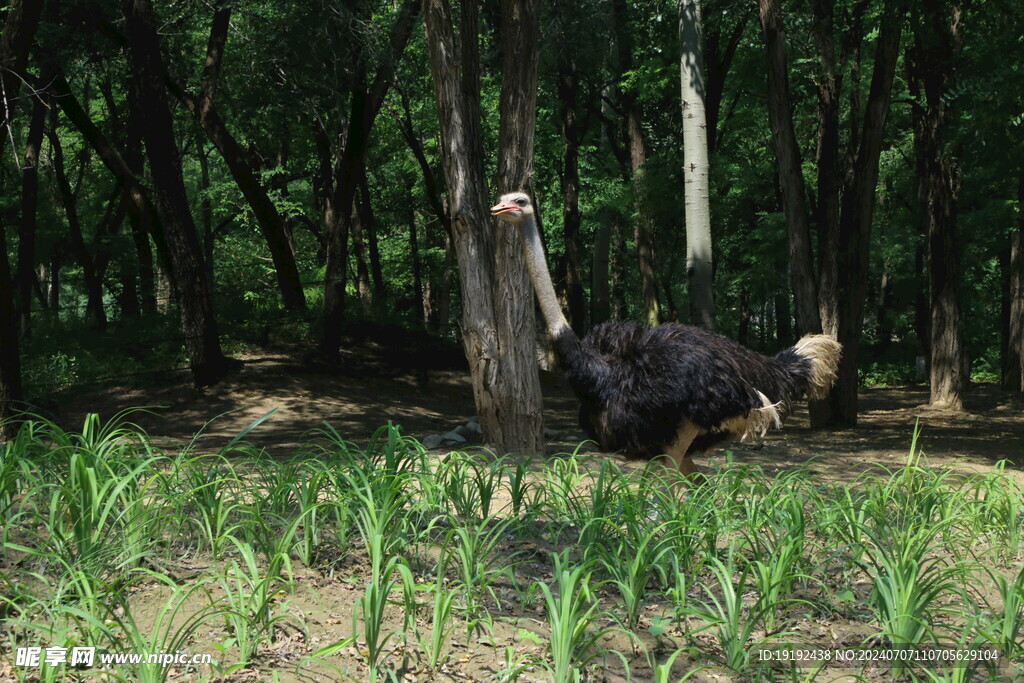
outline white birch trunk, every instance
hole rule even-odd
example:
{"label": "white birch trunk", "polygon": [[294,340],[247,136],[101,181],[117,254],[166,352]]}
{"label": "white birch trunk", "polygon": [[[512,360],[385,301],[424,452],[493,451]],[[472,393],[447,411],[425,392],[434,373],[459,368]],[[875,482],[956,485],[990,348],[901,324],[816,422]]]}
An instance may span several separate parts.
{"label": "white birch trunk", "polygon": [[705,69],[701,43],[700,0],[679,0],[680,58],[684,180],[684,193],[687,251],[687,274],[689,293],[691,322],[707,329],[714,329],[714,304],[712,288],[712,249],[709,186],[709,168],[705,103]]}

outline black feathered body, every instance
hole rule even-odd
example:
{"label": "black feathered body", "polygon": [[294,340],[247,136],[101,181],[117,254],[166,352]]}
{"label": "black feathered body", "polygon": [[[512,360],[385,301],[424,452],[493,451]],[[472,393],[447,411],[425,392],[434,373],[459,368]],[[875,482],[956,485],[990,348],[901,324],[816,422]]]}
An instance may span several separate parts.
{"label": "black feathered body", "polygon": [[677,437],[686,420],[701,429],[687,452],[700,452],[721,441],[738,437],[734,425],[754,411],[765,408],[765,400],[785,407],[805,390],[812,360],[789,349],[771,358],[750,350],[729,339],[699,328],[671,323],[649,328],[628,321],[599,324],[580,341],[569,331],[555,338],[555,348],[569,383],[580,400],[580,427],[604,449],[649,459],[664,453]]}

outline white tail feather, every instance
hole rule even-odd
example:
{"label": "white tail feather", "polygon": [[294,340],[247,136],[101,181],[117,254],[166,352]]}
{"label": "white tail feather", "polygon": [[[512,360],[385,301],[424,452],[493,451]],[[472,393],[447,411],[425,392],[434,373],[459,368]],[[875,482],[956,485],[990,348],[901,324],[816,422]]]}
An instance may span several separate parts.
{"label": "white tail feather", "polygon": [[757,391],[758,396],[762,403],[762,407],[751,410],[748,416],[746,429],[740,441],[746,441],[750,439],[763,437],[770,428],[781,429],[783,412],[782,402],[772,403],[763,392]]}

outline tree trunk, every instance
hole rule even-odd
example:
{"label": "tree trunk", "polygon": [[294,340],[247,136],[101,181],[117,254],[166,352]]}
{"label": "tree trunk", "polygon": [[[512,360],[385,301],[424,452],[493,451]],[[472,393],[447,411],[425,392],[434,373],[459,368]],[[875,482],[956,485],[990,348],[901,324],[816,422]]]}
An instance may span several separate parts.
{"label": "tree trunk", "polygon": [[712,280],[712,253],[707,126],[705,106],[706,91],[704,57],[702,47],[701,8],[699,0],[679,0],[679,30],[681,53],[680,57],[683,153],[684,200],[685,206],[687,257],[686,270],[689,289],[690,319],[693,324],[712,330],[715,326]]}
{"label": "tree trunk", "polygon": [[[12,420],[20,409],[24,397],[21,378],[17,315],[14,308],[13,291],[4,226],[0,223],[0,292],[0,438],[8,439],[13,438],[17,430]],[[6,104],[11,104],[9,99]]]}
{"label": "tree trunk", "polygon": [[869,272],[870,235],[884,129],[890,102],[893,79],[898,58],[900,39],[906,9],[902,0],[887,0],[881,19],[881,28],[876,44],[873,76],[851,176],[843,194],[837,248],[837,272],[842,274],[836,286],[837,337],[843,348],[835,387],[830,395],[831,407],[830,417],[834,424],[855,427],[857,420],[858,360],[863,328],[863,316]]}
{"label": "tree trunk", "polygon": [[[473,384],[474,396],[485,440],[499,452],[517,451],[535,453],[542,449],[541,418],[535,361],[531,354],[517,353],[512,342],[499,336],[519,322],[522,346],[533,346],[532,295],[525,278],[501,283],[500,295],[508,287],[520,287],[519,309],[500,322],[496,310],[495,246],[488,223],[486,185],[484,180],[480,106],[479,9],[474,2],[461,4],[461,37],[456,41],[448,0],[423,0],[429,57],[440,121],[442,159],[449,192],[449,204],[454,245],[458,259],[462,301],[462,333]],[[514,245],[518,256],[522,252],[519,241],[506,245],[506,255]],[[517,30],[514,24],[505,24],[505,31]],[[516,367],[512,361],[521,358],[524,364]],[[525,309],[528,313],[528,323],[522,323]],[[526,15],[526,21],[536,21],[535,16]]]}
{"label": "tree trunk", "polygon": [[1019,177],[1018,192],[1018,220],[1017,229],[1010,235],[1009,256],[1009,297],[1008,336],[1004,385],[1008,388],[1024,392],[1024,173]]}
{"label": "tree trunk", "polygon": [[434,302],[433,309],[433,332],[440,336],[447,337],[449,333],[452,290],[452,282],[456,259],[453,235],[449,232],[445,235],[444,248],[444,258],[440,284],[435,290],[436,294],[429,298]]}
{"label": "tree trunk", "polygon": [[[411,202],[406,207],[406,218],[409,229],[409,252],[410,256],[414,306],[420,318],[423,329],[430,330],[431,306],[429,299],[424,296],[422,269],[422,262],[420,258],[416,220],[416,213]],[[412,183],[410,182],[407,187],[407,195],[412,197]]]}
{"label": "tree trunk", "polygon": [[616,321],[622,321],[627,319],[628,311],[626,300],[626,243],[624,226],[619,215],[615,213],[615,219],[612,226],[612,240],[613,244],[611,262],[611,320]]}
{"label": "tree trunk", "polygon": [[970,378],[966,366],[958,288],[960,284],[959,255],[956,233],[959,182],[954,162],[945,148],[947,133],[947,111],[945,102],[961,45],[960,25],[961,13],[959,3],[949,7],[938,0],[927,0],[914,8],[915,37],[907,56],[908,74],[912,93],[923,93],[924,98],[913,107],[914,134],[917,157],[918,191],[926,227],[931,311],[930,360],[930,405],[962,411],[962,395]]}
{"label": "tree trunk", "polygon": [[56,132],[57,115],[54,109],[52,130],[48,131],[54,176],[61,200],[68,222],[71,249],[77,258],[82,269],[87,295],[86,315],[99,330],[105,329],[107,321],[103,304],[102,281],[95,266],[95,262],[85,243],[77,208],[77,198],[73,192],[66,172],[62,144]]}
{"label": "tree trunk", "polygon": [[565,51],[561,51],[559,62],[558,91],[561,110],[561,123],[564,146],[564,166],[562,180],[563,204],[563,230],[566,253],[566,287],[568,320],[576,335],[582,335],[586,328],[586,306],[580,253],[579,172],[579,150],[584,132],[577,111],[579,87],[579,76],[575,61]]}
{"label": "tree trunk", "polygon": [[[0,37],[0,158],[2,158],[7,141],[16,99],[24,76],[28,58],[44,4],[41,0],[14,0],[9,4],[4,28]],[[13,295],[13,287],[4,226],[0,223],[0,438],[13,438],[18,428],[12,420],[23,399],[17,317]]]}
{"label": "tree trunk", "polygon": [[[820,311],[831,308],[820,304],[818,287],[814,269],[806,194],[799,148],[796,138],[789,90],[785,32],[779,0],[760,0],[760,15],[768,59],[769,120],[772,131],[784,214],[786,218],[789,255],[790,288],[793,294],[798,335],[823,332],[823,322]],[[816,20],[815,30],[824,71],[819,87],[819,164],[828,164],[828,158],[837,159],[838,147],[838,108],[825,108],[821,97],[837,97],[837,86],[831,78],[831,24],[829,20],[824,29]],[[838,220],[838,165],[825,170],[819,165],[819,194],[824,206],[831,206],[835,210],[819,220]],[[812,430],[821,428],[830,422],[828,401],[813,400],[808,403]],[[818,0],[815,6],[817,20],[821,4],[827,4],[831,0]],[[822,261],[833,258],[831,250],[827,255],[823,250]],[[834,324],[824,331],[836,335]],[[824,228],[819,234],[821,240],[826,240]]]}
{"label": "tree trunk", "polygon": [[[636,92],[632,87],[622,93],[621,104],[626,126],[626,138],[629,154],[634,207],[634,240],[636,245],[645,323],[650,326],[657,326],[661,320],[654,241],[654,225],[649,213],[645,176],[646,154],[641,121],[641,112]],[[625,0],[613,0],[613,9],[620,78],[625,78],[632,70],[632,42]]]}
{"label": "tree trunk", "polygon": [[213,263],[214,255],[214,243],[213,207],[209,192],[211,184],[210,179],[208,155],[205,150],[200,149],[197,155],[200,165],[200,216],[202,228],[202,249],[207,268],[210,281],[214,281]]}
{"label": "tree trunk", "polygon": [[29,339],[31,334],[32,294],[37,285],[35,252],[39,177],[38,171],[40,150],[44,132],[47,106],[38,95],[33,98],[32,114],[23,155],[22,176],[21,220],[19,235],[18,260],[16,275],[18,294],[18,311],[20,319],[20,332],[23,339]]}
{"label": "tree trunk", "polygon": [[226,359],[221,351],[213,309],[211,288],[182,178],[181,166],[173,128],[173,121],[163,85],[167,82],[166,71],[159,50],[159,41],[152,7],[149,0],[125,0],[124,7],[132,72],[132,85],[135,90],[140,119],[147,120],[144,137],[157,206],[163,226],[173,270],[177,301],[181,309],[183,331],[195,385],[202,386],[216,383],[227,371]]}
{"label": "tree trunk", "polygon": [[354,214],[350,221],[352,249],[356,267],[356,278],[357,290],[363,315],[369,315],[373,302],[373,294],[370,283],[369,269],[367,261],[367,254],[361,213],[353,206]]}
{"label": "tree trunk", "polygon": [[386,294],[386,288],[381,263],[376,225],[376,219],[373,209],[368,176],[364,165],[360,179],[358,199],[356,205],[365,239],[369,261],[370,276],[373,287],[373,294],[379,305],[383,304]]}
{"label": "tree trunk", "polygon": [[347,127],[343,135],[344,145],[338,155],[331,174],[329,200],[325,202],[324,221],[324,232],[327,243],[324,301],[324,330],[320,351],[329,359],[336,359],[341,339],[344,317],[344,300],[348,251],[347,243],[351,229],[355,195],[360,173],[365,173],[365,157],[371,132],[387,92],[393,82],[397,64],[408,42],[421,7],[420,0],[406,0],[398,10],[396,19],[390,31],[388,46],[372,82],[368,83],[366,60],[351,66],[356,75],[350,98],[350,111],[347,118]]}
{"label": "tree trunk", "polygon": [[[820,67],[818,79],[818,103],[817,107],[818,129],[816,149],[817,181],[817,203],[813,214],[818,235],[818,302],[820,331],[834,336],[838,333],[836,289],[837,283],[837,247],[839,223],[841,179],[840,149],[840,111],[841,77],[837,73],[833,33],[835,0],[815,0],[813,10],[813,30]],[[802,320],[800,302],[797,300],[798,320]],[[850,119],[857,118],[854,111]],[[851,33],[859,31],[855,26]]]}
{"label": "tree trunk", "polygon": [[749,290],[744,287],[740,290],[739,299],[739,310],[740,316],[737,335],[737,341],[744,346],[749,346],[750,340],[750,324],[751,320],[750,297]]}
{"label": "tree trunk", "polygon": [[883,270],[879,287],[878,305],[876,311],[876,322],[878,329],[878,354],[882,355],[890,348],[893,334],[893,312],[894,296],[892,280],[889,274],[888,264],[883,264]]}
{"label": "tree trunk", "polygon": [[789,265],[790,283],[795,302],[797,329],[800,334],[821,333],[822,323],[819,313],[816,278],[814,273],[810,231],[800,152],[795,133],[789,91],[786,43],[780,0],[760,0],[760,15],[768,58],[769,118],[773,139],[784,214],[786,218],[789,252]]}
{"label": "tree trunk", "polygon": [[796,341],[791,324],[791,315],[788,294],[782,293],[774,296],[774,308],[776,324],[776,339],[779,348],[785,348],[790,346]]}
{"label": "tree trunk", "polygon": [[595,233],[592,265],[591,272],[591,297],[590,318],[593,326],[608,321],[611,315],[610,286],[610,257],[611,237],[613,222],[611,209],[603,207],[599,210],[598,221],[598,227]]}
{"label": "tree trunk", "polygon": [[59,314],[61,307],[61,300],[60,295],[61,287],[61,283],[60,279],[63,266],[63,251],[61,243],[57,242],[53,247],[48,272],[49,279],[46,293],[47,297],[47,308],[53,314]]}
{"label": "tree trunk", "polygon": [[[545,446],[543,431],[543,404],[537,367],[537,351],[534,333],[537,328],[533,287],[527,271],[522,238],[517,227],[509,222],[491,219],[496,240],[495,251],[494,311],[497,325],[499,352],[509,380],[509,400],[505,402],[500,451],[543,455]],[[501,27],[502,73],[500,116],[498,178],[499,194],[523,190],[533,195],[534,149],[539,52],[536,48],[540,41],[539,18],[539,0],[503,0],[501,4]]]}

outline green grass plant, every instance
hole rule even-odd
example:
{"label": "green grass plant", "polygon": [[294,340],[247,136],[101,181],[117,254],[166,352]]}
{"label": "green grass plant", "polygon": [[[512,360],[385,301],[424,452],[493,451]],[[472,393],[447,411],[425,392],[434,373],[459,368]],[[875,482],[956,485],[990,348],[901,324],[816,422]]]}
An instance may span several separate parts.
{"label": "green grass plant", "polygon": [[[566,554],[556,554],[554,558],[554,586],[541,583],[540,587],[544,597],[548,627],[550,632],[549,647],[551,662],[545,667],[555,683],[574,683],[583,679],[587,665],[607,651],[599,647],[602,636],[614,630],[610,628],[591,628],[600,613],[600,606],[593,593],[591,582],[592,572],[589,567],[582,565],[573,566]],[[625,665],[625,659],[620,653],[615,653]]]}
{"label": "green grass plant", "polygon": [[417,639],[426,656],[426,663],[431,671],[438,671],[451,655],[446,646],[454,629],[454,618],[456,595],[445,583],[446,564],[444,556],[439,564],[439,570],[435,581],[422,587],[431,596],[428,603],[430,614],[430,631],[428,637],[423,636],[417,628]]}
{"label": "green grass plant", "polygon": [[[722,652],[722,663],[728,668],[741,675],[749,674],[752,668],[752,649],[784,634],[774,634],[758,639],[756,634],[766,615],[780,607],[778,601],[773,602],[771,595],[759,594],[751,605],[745,605],[743,598],[749,586],[749,578],[752,567],[749,563],[735,562],[731,553],[725,562],[717,558],[711,558],[709,562],[713,583],[704,583],[701,588],[708,599],[697,599],[688,609],[689,613],[705,622],[705,626],[694,632],[710,629]],[[743,568],[737,569],[739,563]]]}
{"label": "green grass plant", "polygon": [[[106,422],[90,416],[74,431],[34,418],[0,448],[0,613],[5,627],[0,659],[23,645],[92,645],[110,652],[177,648],[202,651],[203,638],[221,651],[211,675],[230,678],[250,668],[271,679],[287,655],[303,676],[330,670],[338,680],[394,679],[419,670],[435,677],[450,676],[468,659],[487,660],[495,681],[523,675],[554,681],[588,681],[598,669],[626,678],[637,661],[652,678],[692,677],[707,667],[726,667],[734,676],[780,680],[827,679],[829,674],[752,661],[758,647],[832,644],[824,631],[802,628],[822,613],[872,647],[962,646],[1000,648],[1004,662],[971,668],[975,680],[997,677],[1024,659],[1024,585],[1021,487],[1004,465],[970,477],[932,468],[913,440],[903,466],[863,473],[853,482],[822,482],[810,469],[796,468],[770,477],[758,468],[728,461],[703,484],[680,492],[661,463],[632,470],[611,459],[571,453],[540,462],[478,452],[431,456],[393,425],[378,430],[362,449],[325,424],[292,457],[273,456],[243,442],[262,417],[212,454],[199,449],[199,440],[162,453],[129,421],[130,410]],[[311,589],[351,597],[326,620],[351,619],[351,630],[322,642],[306,632],[323,621],[304,618]],[[965,680],[962,669],[938,664],[892,670],[921,680]],[[108,672],[114,680],[165,680],[167,669],[151,665]],[[21,680],[59,680],[60,668],[14,673]],[[864,623],[875,632],[863,640]]]}
{"label": "green grass plant", "polygon": [[282,553],[271,557],[265,569],[261,568],[255,553],[247,543],[232,536],[230,540],[238,557],[230,561],[225,572],[216,577],[224,604],[223,615],[226,628],[233,638],[223,646],[225,650],[232,645],[237,646],[239,653],[238,667],[248,664],[260,646],[273,641],[276,627],[288,621],[295,622],[295,617],[289,613],[282,597],[293,589],[291,564],[288,556]]}
{"label": "green grass plant", "polygon": [[381,674],[382,656],[388,643],[395,638],[404,637],[404,633],[387,630],[385,626],[386,611],[391,602],[391,593],[397,589],[402,590],[407,602],[414,601],[415,583],[411,573],[401,557],[389,557],[368,579],[362,595],[357,598],[353,614],[352,633],[358,644],[361,637],[363,646],[360,650],[367,663],[370,683],[374,683]]}
{"label": "green grass plant", "polygon": [[[187,652],[192,639],[202,626],[225,615],[224,605],[213,600],[208,589],[211,578],[206,577],[189,585],[179,585],[165,575],[149,570],[136,571],[136,581],[147,582],[166,588],[170,593],[158,609],[153,623],[142,626],[136,621],[129,605],[119,604],[108,610],[109,618],[116,626],[122,637],[112,643],[118,650],[139,653],[168,653]],[[128,665],[120,672],[130,679],[139,683],[163,683],[169,678],[169,664],[145,661]],[[194,676],[200,671],[193,671]],[[190,603],[198,602],[199,606]]]}
{"label": "green grass plant", "polygon": [[977,626],[979,635],[992,645],[1000,649],[1004,656],[1010,659],[1024,659],[1024,562],[1016,567],[1016,572],[1008,578],[1000,572],[989,569],[985,570],[995,586],[997,600],[994,604],[988,605],[981,614]]}
{"label": "green grass plant", "polygon": [[499,520],[492,516],[477,522],[464,525],[453,525],[445,539],[445,553],[455,559],[457,582],[464,599],[464,613],[469,617],[481,617],[491,603],[500,609],[502,604],[494,585],[502,579],[512,582],[516,563],[515,554],[500,553],[499,548],[514,520],[510,518]]}
{"label": "green grass plant", "polygon": [[606,546],[599,561],[610,578],[610,582],[616,589],[623,605],[624,617],[622,623],[627,630],[634,630],[637,626],[646,600],[649,586],[659,573],[664,577],[663,562],[668,549],[661,526],[639,524],[636,519],[626,525],[628,533],[617,542]]}

